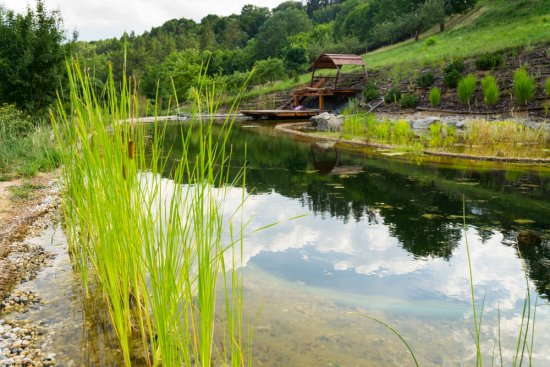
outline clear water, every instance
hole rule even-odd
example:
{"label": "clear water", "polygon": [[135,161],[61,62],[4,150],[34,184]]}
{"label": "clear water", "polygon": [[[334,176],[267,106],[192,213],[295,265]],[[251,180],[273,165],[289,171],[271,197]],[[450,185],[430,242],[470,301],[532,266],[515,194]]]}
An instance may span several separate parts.
{"label": "clear water", "polygon": [[[504,364],[509,366],[515,353],[527,285],[531,288],[532,303],[538,302],[533,366],[550,366],[550,308],[547,304],[550,294],[550,172],[541,167],[498,166],[478,163],[472,167],[443,160],[422,162],[384,157],[371,151],[348,153],[280,136],[269,126],[236,127],[232,138],[234,173],[247,161],[247,191],[251,195],[245,206],[245,217],[251,217],[250,231],[275,222],[279,224],[246,237],[244,253],[245,296],[249,317],[254,320],[254,366],[413,366],[413,362],[404,345],[386,328],[355,313],[361,313],[387,322],[409,342],[422,366],[469,366],[475,363],[475,345],[472,339],[473,325],[466,239],[469,243],[478,307],[484,302],[482,337],[486,365],[494,352],[499,363],[499,329]],[[59,253],[52,268],[42,273],[33,285],[49,303],[31,312],[29,317],[42,322],[54,331],[50,341],[61,362],[77,365],[118,365],[119,359],[115,339],[100,303],[92,293],[87,302],[62,248],[65,240],[60,229],[52,230],[37,240]],[[176,155],[181,147],[179,139],[180,124],[169,124],[167,143]],[[466,237],[463,230],[463,197],[465,201],[467,228]]]}

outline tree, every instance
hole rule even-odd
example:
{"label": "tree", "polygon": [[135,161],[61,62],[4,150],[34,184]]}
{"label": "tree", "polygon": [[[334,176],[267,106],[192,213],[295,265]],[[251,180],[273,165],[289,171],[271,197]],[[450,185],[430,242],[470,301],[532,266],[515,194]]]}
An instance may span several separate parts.
{"label": "tree", "polygon": [[262,60],[258,61],[255,66],[254,71],[252,78],[252,82],[255,84],[262,84],[267,82],[271,82],[285,78],[287,74],[285,70],[284,61],[279,58],[268,58],[270,59]]}
{"label": "tree", "polygon": [[255,55],[256,59],[266,59],[270,57],[283,57],[283,51],[289,44],[288,37],[303,32],[309,31],[313,26],[305,11],[292,8],[275,12],[272,17],[268,19],[261,28],[256,38],[255,47]]}
{"label": "tree", "polygon": [[0,7],[0,102],[5,103],[13,103],[29,112],[40,112],[47,108],[56,98],[56,88],[64,74],[62,66],[65,57],[63,44],[66,40],[65,33],[62,27],[62,20],[60,14],[56,11],[48,12],[45,8],[42,0],[37,0],[35,11],[28,7],[25,14],[16,14],[12,11]]}
{"label": "tree", "polygon": [[243,6],[241,13],[239,17],[241,26],[243,30],[247,33],[250,38],[254,37],[258,32],[261,26],[266,22],[270,15],[270,10],[265,7],[259,7],[252,5],[248,4]]}
{"label": "tree", "polygon": [[215,34],[213,28],[212,23],[211,23],[207,21],[202,23],[201,28],[201,35],[200,44],[201,50],[214,50],[217,46],[217,44]]}
{"label": "tree", "polygon": [[305,71],[309,65],[308,51],[306,47],[302,45],[292,45],[285,49],[285,65],[287,69],[291,75],[296,75],[301,72]]}

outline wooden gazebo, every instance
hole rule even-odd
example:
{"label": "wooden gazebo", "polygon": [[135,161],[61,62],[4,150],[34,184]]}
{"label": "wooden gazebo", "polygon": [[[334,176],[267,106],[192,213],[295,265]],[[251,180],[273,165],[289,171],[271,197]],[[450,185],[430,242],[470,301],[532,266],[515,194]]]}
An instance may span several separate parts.
{"label": "wooden gazebo", "polygon": [[[351,96],[361,92],[363,88],[352,85],[342,85],[342,78],[345,75],[347,80],[351,77],[358,77],[366,83],[368,79],[368,75],[364,61],[360,56],[351,54],[323,54],[316,59],[312,65],[312,75],[309,87],[298,89],[293,92],[294,98],[294,106],[298,106],[303,98],[313,96],[319,98],[319,110],[324,110],[324,97],[329,96],[344,95]],[[362,66],[362,73],[358,74],[342,73],[342,67],[346,65]],[[315,72],[320,69],[337,69],[337,76],[327,76],[315,77]]]}

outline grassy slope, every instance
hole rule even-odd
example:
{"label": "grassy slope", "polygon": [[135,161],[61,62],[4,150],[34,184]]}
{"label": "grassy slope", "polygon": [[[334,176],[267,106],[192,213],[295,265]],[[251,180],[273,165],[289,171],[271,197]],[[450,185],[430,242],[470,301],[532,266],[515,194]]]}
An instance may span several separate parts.
{"label": "grassy slope", "polygon": [[369,68],[374,69],[391,66],[398,63],[410,63],[420,65],[439,62],[445,60],[468,57],[509,48],[526,47],[550,41],[550,3],[546,0],[482,0],[475,9],[466,15],[460,16],[450,22],[452,28],[441,34],[436,33],[433,29],[423,35],[422,40],[430,36],[437,42],[434,46],[427,46],[425,42],[410,40],[365,54],[364,58]]}
{"label": "grassy slope", "polygon": [[[438,34],[438,26],[424,33],[419,42],[411,40],[385,47],[363,55],[369,70],[373,70],[392,67],[399,64],[408,64],[412,66],[435,65],[450,59],[468,57],[509,48],[522,47],[528,47],[538,44],[550,42],[550,4],[548,0],[480,0],[475,9],[464,15],[457,16],[448,21],[446,33]],[[299,82],[291,79],[255,88],[242,96],[244,100],[255,98],[262,95],[274,92],[288,90],[309,81],[310,74],[300,76]],[[436,42],[435,46],[428,47],[423,40],[432,36]]]}

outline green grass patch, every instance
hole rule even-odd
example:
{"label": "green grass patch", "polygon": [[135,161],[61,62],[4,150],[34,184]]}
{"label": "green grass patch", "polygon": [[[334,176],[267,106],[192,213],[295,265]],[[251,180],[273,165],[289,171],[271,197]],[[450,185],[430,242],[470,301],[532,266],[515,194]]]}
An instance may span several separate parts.
{"label": "green grass patch", "polygon": [[536,85],[534,79],[528,72],[525,68],[519,68],[514,74],[514,95],[517,103],[521,105],[526,105],[534,98],[536,90]]}
{"label": "green grass patch", "polygon": [[431,89],[429,95],[429,101],[431,106],[436,107],[440,105],[441,101],[441,90],[439,87],[435,87]]}
{"label": "green grass patch", "polygon": [[487,76],[483,78],[481,82],[482,90],[484,101],[487,106],[495,106],[498,102],[500,97],[500,93],[499,89],[498,84],[495,77],[491,75],[487,75]]}
{"label": "green grass patch", "polygon": [[24,200],[28,199],[33,192],[42,188],[44,188],[41,186],[32,184],[32,183],[27,181],[20,185],[14,185],[9,187],[9,191],[10,191],[13,199],[18,200]]}

